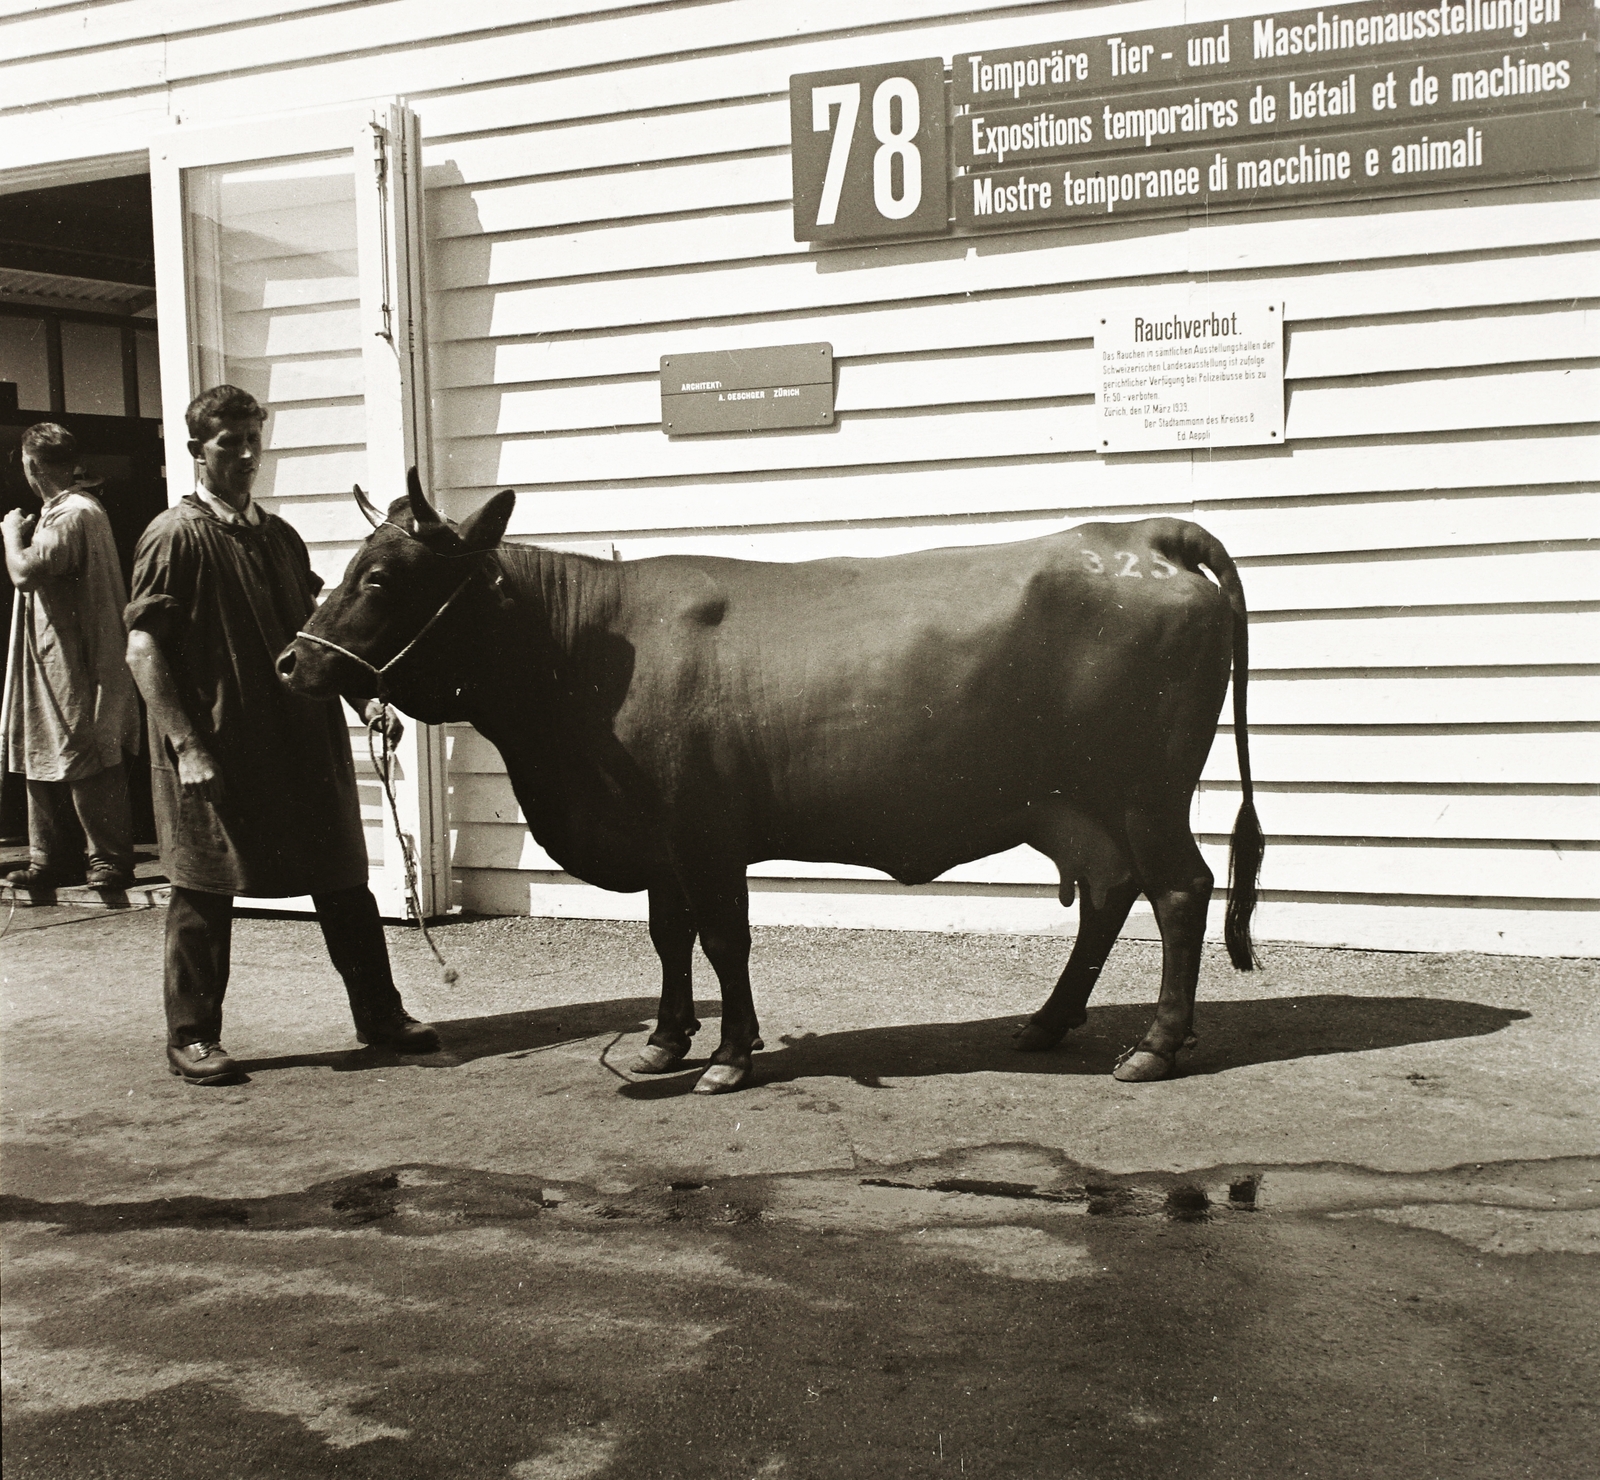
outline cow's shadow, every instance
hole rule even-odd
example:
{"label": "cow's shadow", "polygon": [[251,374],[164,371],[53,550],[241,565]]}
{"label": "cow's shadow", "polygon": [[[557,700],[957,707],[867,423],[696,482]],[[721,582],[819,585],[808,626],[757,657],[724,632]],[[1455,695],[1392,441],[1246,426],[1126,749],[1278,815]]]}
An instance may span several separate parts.
{"label": "cow's shadow", "polygon": [[[884,1026],[815,1034],[768,1035],[768,1049],[755,1057],[755,1085],[810,1079],[847,1078],[876,1089],[906,1078],[990,1072],[1060,1076],[1108,1074],[1123,1051],[1138,1041],[1152,1021],[1153,1003],[1090,1007],[1088,1022],[1047,1053],[1020,1053],[1011,1041],[1027,1013],[977,1020]],[[1203,1001],[1196,1008],[1197,1045],[1180,1059],[1181,1076],[1203,1076],[1252,1065],[1489,1035],[1531,1015],[1525,1011],[1451,999],[1323,994],[1264,999]],[[653,1027],[657,998],[637,996],[438,1022],[444,1050],[405,1062],[448,1070],[489,1056],[515,1060],[567,1045],[642,1033]],[[717,1008],[713,1001],[697,1007],[704,1026],[682,1072],[621,1083],[619,1094],[640,1100],[688,1094],[718,1040]],[[251,1059],[240,1066],[253,1074],[297,1067],[323,1067],[345,1073],[393,1065],[398,1056],[378,1048]],[[633,1055],[630,1047],[610,1056],[602,1040],[594,1050],[620,1077]]]}
{"label": "cow's shadow", "polygon": [[[1152,1022],[1153,1004],[1090,1007],[1087,1024],[1067,1035],[1054,1051],[1019,1053],[1012,1040],[1027,1014],[963,1022],[913,1024],[769,1038],[769,1051],[756,1055],[754,1081],[758,1085],[817,1078],[848,1078],[871,1088],[885,1088],[888,1081],[939,1075],[983,1073],[1098,1076],[1109,1074],[1123,1052],[1139,1040]],[[1451,999],[1322,995],[1200,1003],[1196,1011],[1197,1044],[1180,1059],[1179,1077],[1211,1075],[1251,1065],[1484,1036],[1532,1015],[1525,1011]],[[684,1073],[625,1085],[618,1092],[630,1098],[664,1098],[690,1091],[704,1057],[686,1061]],[[709,1051],[711,1024],[700,1035]]]}

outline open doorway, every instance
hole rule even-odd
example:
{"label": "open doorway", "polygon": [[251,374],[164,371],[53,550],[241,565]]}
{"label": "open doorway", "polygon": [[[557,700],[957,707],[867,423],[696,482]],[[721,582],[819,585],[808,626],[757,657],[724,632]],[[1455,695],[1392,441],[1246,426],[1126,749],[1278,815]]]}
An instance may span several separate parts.
{"label": "open doorway", "polygon": [[[134,547],[145,526],[167,503],[157,331],[154,248],[149,174],[133,175],[10,193],[0,197],[0,516],[15,506],[37,513],[37,502],[22,474],[18,449],[25,428],[45,420],[63,425],[79,440],[85,477],[96,480],[116,538],[125,578],[130,574]],[[26,857],[26,796],[20,777],[7,774],[0,778],[0,857],[6,865]],[[129,767],[136,837],[145,856],[154,838],[147,756],[140,755]],[[0,594],[7,639],[12,617],[12,591],[7,577]]]}

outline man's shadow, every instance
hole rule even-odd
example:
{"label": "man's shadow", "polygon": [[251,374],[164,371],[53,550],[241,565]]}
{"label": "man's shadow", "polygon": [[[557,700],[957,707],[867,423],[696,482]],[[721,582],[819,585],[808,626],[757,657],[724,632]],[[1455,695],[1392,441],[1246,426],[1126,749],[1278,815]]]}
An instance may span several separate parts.
{"label": "man's shadow", "polygon": [[[879,1089],[885,1080],[987,1072],[1057,1076],[1108,1074],[1123,1051],[1137,1043],[1151,1022],[1153,1003],[1090,1007],[1088,1022],[1046,1053],[1020,1053],[1011,1041],[1027,1013],[971,1021],[908,1024],[779,1037],[755,1058],[755,1084],[785,1083],[803,1079],[844,1078]],[[1490,1035],[1531,1015],[1525,1011],[1451,999],[1320,994],[1281,998],[1201,1002],[1196,1009],[1197,1044],[1179,1060],[1180,1076],[1205,1076],[1253,1065]],[[447,1070],[487,1057],[521,1058],[568,1044],[649,1031],[658,999],[640,996],[439,1022],[441,1053],[404,1058],[382,1049],[291,1055],[243,1062],[241,1068],[252,1073],[315,1066],[348,1072],[405,1062]],[[628,1099],[665,1098],[688,1093],[717,1041],[716,1006],[704,1003],[696,1055],[684,1061],[682,1073],[632,1080],[618,1089]]]}
{"label": "man's shadow", "polygon": [[449,1070],[486,1057],[520,1058],[566,1044],[648,1030],[654,1026],[658,998],[650,996],[582,1003],[490,1016],[436,1022],[442,1042],[440,1053],[404,1056],[376,1047],[238,1060],[242,1073],[257,1073],[296,1068],[320,1067],[339,1072],[354,1072],[406,1063]]}

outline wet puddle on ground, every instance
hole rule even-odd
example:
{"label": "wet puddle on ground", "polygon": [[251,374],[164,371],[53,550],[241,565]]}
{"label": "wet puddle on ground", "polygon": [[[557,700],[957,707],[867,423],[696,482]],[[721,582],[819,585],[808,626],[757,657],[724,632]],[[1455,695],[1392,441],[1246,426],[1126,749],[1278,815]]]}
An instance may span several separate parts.
{"label": "wet puddle on ground", "polygon": [[435,1231],[440,1227],[540,1219],[566,1226],[600,1222],[642,1225],[791,1225],[843,1233],[893,1232],[911,1226],[1156,1218],[1190,1225],[1265,1213],[1364,1215],[1403,1223],[1430,1207],[1455,1209],[1453,1218],[1438,1212],[1415,1226],[1461,1223],[1475,1208],[1502,1220],[1551,1221],[1551,1251],[1576,1252],[1575,1235],[1600,1217],[1600,1160],[1585,1158],[1483,1164],[1417,1173],[1392,1173],[1342,1165],[1219,1167],[1197,1172],[1109,1173],[1030,1145],[969,1148],[889,1168],[700,1180],[677,1176],[602,1189],[533,1176],[411,1163],[345,1176],[296,1192],[249,1198],[174,1197],[135,1202],[46,1202],[0,1195],[0,1221],[46,1224],[65,1235],[163,1228],[235,1228],[261,1232],[374,1226],[395,1234]]}
{"label": "wet puddle on ground", "polygon": [[6,1224],[6,1465],[13,1476],[509,1476],[516,1480],[843,1475],[1239,1476],[1579,1474],[1597,1438],[1600,1308],[1590,1255],[1600,1251],[1600,1169],[1594,1160],[1499,1163],[1406,1175],[1345,1166],[1221,1166],[1198,1172],[1109,1173],[1036,1146],[999,1144],[888,1167],[710,1180],[681,1169],[602,1186],[420,1163],[385,1167],[273,1196],[89,1204],[0,1199]]}

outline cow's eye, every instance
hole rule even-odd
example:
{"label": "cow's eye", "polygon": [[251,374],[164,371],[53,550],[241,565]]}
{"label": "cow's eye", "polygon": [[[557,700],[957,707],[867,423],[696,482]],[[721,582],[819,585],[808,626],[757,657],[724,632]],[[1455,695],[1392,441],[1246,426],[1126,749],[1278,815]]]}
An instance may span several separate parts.
{"label": "cow's eye", "polygon": [[387,588],[387,574],[381,570],[373,570],[366,573],[362,579],[362,588],[366,590],[382,590]]}

